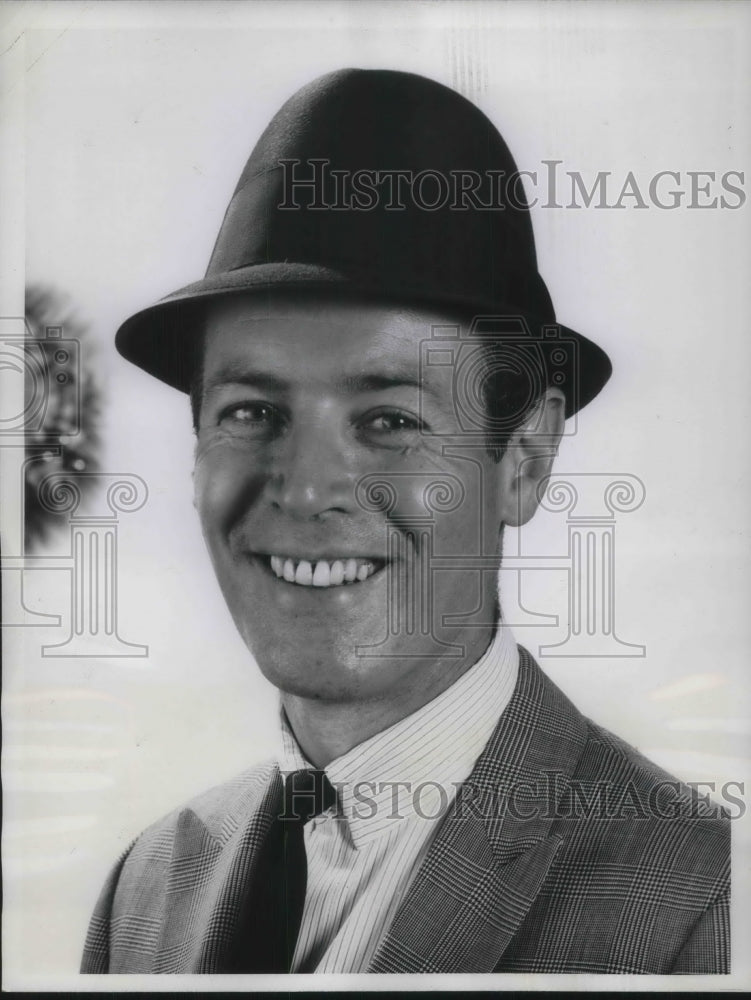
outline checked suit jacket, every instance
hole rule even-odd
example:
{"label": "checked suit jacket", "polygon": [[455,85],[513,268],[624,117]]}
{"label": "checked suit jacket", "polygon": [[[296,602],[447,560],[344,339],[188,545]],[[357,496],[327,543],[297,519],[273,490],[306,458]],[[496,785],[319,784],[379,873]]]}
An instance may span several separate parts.
{"label": "checked suit jacket", "polygon": [[[584,718],[520,646],[520,671],[515,691],[490,740],[440,826],[367,970],[376,973],[723,973],[729,971],[729,820],[724,811],[666,774],[618,738]],[[83,973],[221,973],[238,923],[244,887],[253,876],[259,848],[281,801],[281,776],[275,763],[264,764],[205,794],[148,828],[118,862],[104,886],[91,921],[81,964]]]}

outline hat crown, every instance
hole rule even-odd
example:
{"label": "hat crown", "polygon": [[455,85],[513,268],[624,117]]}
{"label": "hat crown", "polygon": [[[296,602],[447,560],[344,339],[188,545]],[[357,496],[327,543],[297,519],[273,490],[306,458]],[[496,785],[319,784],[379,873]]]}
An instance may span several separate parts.
{"label": "hat crown", "polygon": [[[293,95],[272,119],[253,150],[238,183],[212,254],[206,277],[250,266],[287,261],[342,270],[357,286],[383,295],[472,304],[496,302],[532,311],[549,321],[555,319],[548,293],[538,274],[530,214],[512,155],[496,128],[480,109],[453,90],[427,78],[398,71],[346,69],[320,77]],[[509,199],[508,183],[513,183],[513,198]]]}
{"label": "hat crown", "polygon": [[256,173],[275,167],[285,157],[330,159],[334,168],[379,170],[408,169],[416,173],[432,169],[446,173],[463,167],[480,172],[492,168],[510,175],[517,172],[513,156],[495,126],[479,108],[457,92],[429,78],[401,71],[344,69],[320,77],[298,90],[279,110],[257,141],[238,184],[238,190]]}

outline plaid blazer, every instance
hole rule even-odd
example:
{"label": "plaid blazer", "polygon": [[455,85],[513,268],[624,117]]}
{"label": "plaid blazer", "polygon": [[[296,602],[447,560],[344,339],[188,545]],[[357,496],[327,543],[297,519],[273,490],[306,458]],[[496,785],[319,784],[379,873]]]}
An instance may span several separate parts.
{"label": "plaid blazer", "polygon": [[[376,973],[451,973],[510,972],[567,973],[721,973],[729,971],[729,820],[722,810],[666,774],[618,738],[584,718],[520,646],[520,672],[513,698],[435,837],[368,969]],[[205,794],[148,828],[122,856],[105,884],[90,923],[82,964],[84,973],[208,973],[220,971],[238,919],[243,887],[252,876],[259,848],[282,798],[278,766],[268,762]]]}

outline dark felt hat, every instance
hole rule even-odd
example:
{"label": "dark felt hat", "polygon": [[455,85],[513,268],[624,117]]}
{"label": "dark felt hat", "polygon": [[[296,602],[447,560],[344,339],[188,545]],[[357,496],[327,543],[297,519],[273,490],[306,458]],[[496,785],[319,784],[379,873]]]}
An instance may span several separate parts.
{"label": "dark felt hat", "polygon": [[[129,318],[117,331],[116,346],[123,356],[179,390],[188,391],[195,362],[195,336],[203,302],[232,293],[318,290],[336,295],[356,294],[457,312],[468,318],[479,315],[517,318],[511,325],[545,360],[546,379],[559,383],[566,393],[568,415],[583,406],[599,392],[612,371],[604,350],[568,328],[551,329],[557,322],[550,296],[538,269],[530,214],[514,159],[497,129],[477,107],[450,88],[420,76],[397,71],[346,69],[320,77],[293,95],[274,117],[254,147],[225,214],[205,277]],[[564,365],[546,364],[551,352],[560,362],[564,344]]]}

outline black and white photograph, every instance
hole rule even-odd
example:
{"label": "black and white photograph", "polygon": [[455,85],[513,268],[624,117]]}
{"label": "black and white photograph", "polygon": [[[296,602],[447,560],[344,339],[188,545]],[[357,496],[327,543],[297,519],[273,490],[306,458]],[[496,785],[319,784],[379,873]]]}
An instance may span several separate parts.
{"label": "black and white photograph", "polygon": [[157,3],[8,0],[0,10],[0,464],[2,607],[2,989],[26,992],[724,990],[748,989],[751,722],[749,545],[751,308],[751,5],[742,2],[355,0]]}

